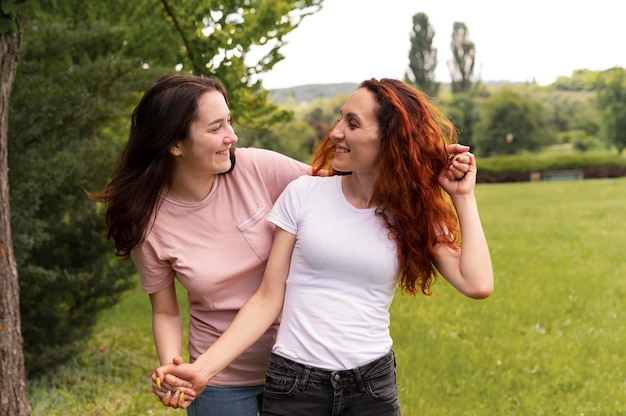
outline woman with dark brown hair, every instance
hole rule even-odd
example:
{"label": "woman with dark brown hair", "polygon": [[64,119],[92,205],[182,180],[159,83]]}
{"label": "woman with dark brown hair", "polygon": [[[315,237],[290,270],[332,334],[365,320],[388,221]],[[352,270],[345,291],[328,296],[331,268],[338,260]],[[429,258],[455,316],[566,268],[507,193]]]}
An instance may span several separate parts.
{"label": "woman with dark brown hair", "polygon": [[363,81],[342,107],[340,119],[321,144],[314,158],[314,174],[330,170],[331,176],[304,176],[291,182],[277,201],[268,217],[276,226],[272,249],[261,286],[239,312],[226,332],[191,365],[167,365],[156,370],[158,377],[170,373],[189,381],[198,391],[259,337],[282,312],[281,322],[270,360],[264,392],[263,415],[399,415],[395,365],[389,328],[389,309],[397,286],[407,294],[429,293],[438,273],[466,296],[478,299],[488,297],[493,292],[493,274],[488,246],[480,220],[475,196],[476,168],[474,156],[468,153],[469,168],[463,178],[457,180],[448,167],[463,164],[448,155],[445,146],[456,141],[455,129],[449,120],[419,91],[397,80],[372,80]]}
{"label": "woman with dark brown hair", "polygon": [[[171,75],[160,79],[147,90],[133,113],[129,139],[109,184],[91,198],[105,203],[105,218],[108,228],[108,236],[114,240],[117,255],[125,259],[132,257],[141,279],[142,290],[149,294],[152,306],[153,334],[160,365],[171,363],[182,355],[183,337],[182,317],[176,293],[175,279],[186,289],[189,302],[189,328],[188,351],[192,361],[211,345],[228,326],[240,308],[260,285],[271,245],[274,227],[265,217],[287,184],[297,177],[312,173],[309,166],[270,150],[234,147],[238,139],[233,129],[225,88],[217,78],[183,75]],[[274,342],[278,321],[267,327],[253,344],[209,383],[202,395],[187,409],[190,414],[225,416],[257,416],[271,347]],[[185,384],[173,376],[152,385],[154,392],[167,406],[186,407],[195,394],[194,390],[180,388]]]}

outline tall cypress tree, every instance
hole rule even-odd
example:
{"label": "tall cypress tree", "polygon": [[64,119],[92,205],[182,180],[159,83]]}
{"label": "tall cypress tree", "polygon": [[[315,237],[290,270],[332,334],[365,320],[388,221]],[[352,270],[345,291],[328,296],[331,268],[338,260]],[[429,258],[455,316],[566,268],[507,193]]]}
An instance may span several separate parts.
{"label": "tall cypress tree", "polygon": [[439,90],[440,84],[435,81],[435,71],[438,63],[437,56],[437,49],[432,47],[432,43],[436,32],[430,24],[427,15],[423,13],[418,13],[413,16],[413,26],[410,37],[411,42],[411,46],[409,54],[409,68],[405,75],[405,82],[409,83],[428,95],[432,97],[437,96]]}

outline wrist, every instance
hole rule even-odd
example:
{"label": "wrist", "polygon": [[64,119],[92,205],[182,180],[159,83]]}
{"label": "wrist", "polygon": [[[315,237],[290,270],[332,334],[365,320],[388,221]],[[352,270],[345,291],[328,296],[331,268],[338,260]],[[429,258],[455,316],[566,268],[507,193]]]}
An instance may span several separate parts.
{"label": "wrist", "polygon": [[473,191],[469,191],[471,192],[451,195],[451,200],[455,207],[458,208],[464,206],[468,204],[474,205],[477,203],[475,195]]}
{"label": "wrist", "polygon": [[195,372],[201,376],[203,380],[207,382],[215,376],[219,372],[214,369],[215,362],[209,358],[205,352],[197,358],[192,364],[195,368]]}

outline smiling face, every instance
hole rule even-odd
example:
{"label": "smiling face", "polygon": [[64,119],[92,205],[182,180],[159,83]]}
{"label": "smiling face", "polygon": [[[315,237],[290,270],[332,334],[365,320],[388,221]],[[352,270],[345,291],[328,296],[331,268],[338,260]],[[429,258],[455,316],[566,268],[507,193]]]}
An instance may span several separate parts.
{"label": "smiling face", "polygon": [[342,172],[358,172],[367,173],[376,171],[376,165],[381,149],[380,131],[375,113],[377,106],[373,93],[364,88],[359,88],[351,95],[343,106],[341,112],[341,118],[330,133],[330,137],[334,144],[336,149],[332,165],[335,170]]}
{"label": "smiling face", "polygon": [[171,153],[175,156],[178,169],[194,176],[209,176],[226,172],[231,168],[231,163],[229,150],[238,139],[232,127],[230,111],[223,95],[217,91],[210,91],[199,97],[197,105],[197,113],[195,121],[190,124],[187,140],[178,141],[171,149]]}

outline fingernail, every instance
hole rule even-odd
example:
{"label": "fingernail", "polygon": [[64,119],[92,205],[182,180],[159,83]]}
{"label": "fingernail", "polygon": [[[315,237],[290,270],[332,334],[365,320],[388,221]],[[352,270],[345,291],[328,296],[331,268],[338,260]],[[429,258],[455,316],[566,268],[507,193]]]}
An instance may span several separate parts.
{"label": "fingernail", "polygon": [[174,394],[173,396],[176,401],[177,401],[180,394],[180,391],[177,390]]}
{"label": "fingernail", "polygon": [[160,389],[161,387],[161,382],[160,377],[156,377],[156,383],[158,388]]}
{"label": "fingernail", "polygon": [[165,399],[169,401],[171,397],[171,391],[168,390],[164,397],[165,397]]}
{"label": "fingernail", "polygon": [[182,403],[184,402],[184,392],[181,392],[179,398],[179,402]]}

